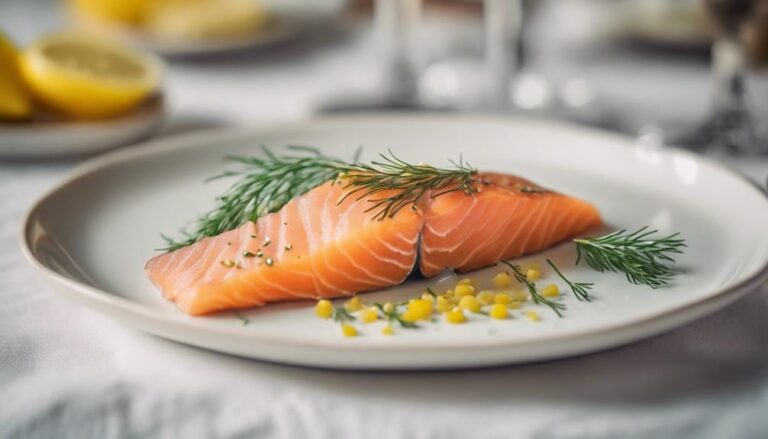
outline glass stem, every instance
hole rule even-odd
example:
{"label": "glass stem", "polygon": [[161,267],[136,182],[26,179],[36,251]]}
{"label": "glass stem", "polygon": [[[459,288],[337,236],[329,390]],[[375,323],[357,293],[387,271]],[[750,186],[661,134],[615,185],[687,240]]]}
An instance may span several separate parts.
{"label": "glass stem", "polygon": [[417,98],[418,86],[418,68],[416,32],[419,26],[421,15],[421,0],[376,0],[374,4],[374,27],[386,69],[385,74],[393,101],[404,104],[413,104]]}
{"label": "glass stem", "polygon": [[746,64],[741,45],[737,42],[729,39],[724,39],[716,42],[713,46],[712,52],[714,81],[714,113],[718,114],[745,111],[747,106],[745,84],[745,76]]}
{"label": "glass stem", "polygon": [[517,66],[517,59],[518,45],[522,23],[522,9],[521,0],[484,0],[485,54],[486,69],[488,76],[487,103],[492,110],[499,111],[509,110],[510,105],[510,90],[512,77]]}

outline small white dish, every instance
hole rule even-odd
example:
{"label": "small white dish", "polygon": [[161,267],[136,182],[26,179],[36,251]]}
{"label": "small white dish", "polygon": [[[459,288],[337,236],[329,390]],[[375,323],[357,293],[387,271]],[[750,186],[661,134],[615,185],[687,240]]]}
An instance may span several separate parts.
{"label": "small white dish", "polygon": [[[215,131],[162,140],[99,157],[84,165],[38,201],[27,214],[23,230],[23,250],[28,259],[61,294],[110,317],[158,335],[195,346],[259,359],[311,366],[357,369],[407,369],[473,367],[559,358],[606,349],[659,334],[720,309],[757,286],[768,275],[768,204],[765,193],[742,177],[709,160],[684,151],[638,148],[629,138],[576,126],[505,118],[420,115],[336,117],[250,130]],[[657,290],[628,284],[620,274],[601,274],[574,264],[574,247],[568,243],[524,259],[541,261],[550,257],[574,280],[595,283],[593,303],[579,302],[566,292],[561,298],[568,308],[563,319],[540,307],[541,322],[530,322],[517,313],[515,319],[500,321],[474,317],[465,325],[429,324],[418,330],[396,330],[396,336],[380,335],[380,324],[360,325],[361,337],[343,338],[337,325],[314,317],[312,302],[273,305],[242,313],[251,323],[244,325],[236,314],[189,318],[163,299],[142,273],[144,264],[162,244],[159,233],[171,233],[207,209],[228,182],[202,183],[205,178],[224,169],[223,155],[260,154],[259,145],[278,146],[290,144],[315,145],[328,154],[348,158],[359,145],[364,145],[364,160],[389,149],[406,160],[439,164],[461,155],[477,168],[523,175],[552,188],[595,202],[609,226],[633,229],[647,224],[665,233],[679,231],[689,246],[676,265],[682,270],[670,286]],[[363,297],[389,301],[411,296],[427,284],[443,290],[451,277],[414,282]],[[491,267],[472,276],[484,277],[499,270]],[[560,283],[553,275],[542,281]]]}
{"label": "small white dish", "polygon": [[0,159],[41,159],[86,156],[143,140],[151,136],[161,125],[164,119],[165,107],[165,99],[161,93],[150,98],[133,111],[122,116],[98,121],[39,121],[15,123],[0,123]]}

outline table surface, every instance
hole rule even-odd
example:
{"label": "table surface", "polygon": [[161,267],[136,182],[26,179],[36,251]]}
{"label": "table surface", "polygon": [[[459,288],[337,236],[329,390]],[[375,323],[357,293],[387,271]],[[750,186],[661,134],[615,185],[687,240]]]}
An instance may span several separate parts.
{"label": "table surface", "polygon": [[[48,289],[21,257],[18,240],[21,217],[32,201],[68,173],[75,161],[47,163],[0,163],[0,400],[0,438],[119,438],[278,438],[297,437],[340,438],[518,438],[768,438],[768,287],[763,287],[728,308],[665,335],[606,352],[565,360],[518,366],[443,372],[355,373],[291,367],[236,358],[181,345],[124,327],[109,319],[65,301]],[[163,135],[222,125],[240,125],[306,117],[329,92],[351,84],[365,85],[365,56],[371,52],[367,33],[344,29],[313,41],[217,62],[175,62],[169,66],[167,84],[172,114]],[[0,25],[22,40],[58,24],[55,14],[40,14],[40,19],[29,23],[29,9],[44,10],[45,2],[14,0],[0,4]],[[706,83],[706,69],[698,65],[680,67],[690,79],[674,93],[689,94],[695,102]],[[768,173],[768,159],[740,159],[729,163],[762,183]],[[351,61],[359,63],[358,74],[347,72]],[[591,78],[601,73],[581,71]]]}

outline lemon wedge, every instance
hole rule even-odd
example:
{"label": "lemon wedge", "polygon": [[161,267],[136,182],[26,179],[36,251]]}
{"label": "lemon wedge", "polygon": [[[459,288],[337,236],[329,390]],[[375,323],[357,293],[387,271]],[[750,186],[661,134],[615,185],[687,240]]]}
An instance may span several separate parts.
{"label": "lemon wedge", "polygon": [[6,119],[15,120],[27,118],[32,114],[32,103],[29,95],[24,86],[19,67],[19,54],[13,43],[0,31],[0,119]]}
{"label": "lemon wedge", "polygon": [[36,97],[53,108],[73,117],[83,119],[94,119],[110,117],[130,110],[150,95],[158,86],[161,75],[160,63],[154,58],[115,43],[79,34],[55,34],[43,38],[34,43],[22,54],[21,65],[24,78]]}

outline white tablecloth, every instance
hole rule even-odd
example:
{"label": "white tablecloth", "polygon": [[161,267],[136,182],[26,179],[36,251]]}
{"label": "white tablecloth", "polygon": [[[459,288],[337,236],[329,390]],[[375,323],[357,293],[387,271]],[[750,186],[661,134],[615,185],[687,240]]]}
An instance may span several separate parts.
{"label": "white tablecloth", "polygon": [[[768,429],[768,287],[757,291],[723,311],[667,334],[623,348],[563,361],[468,371],[401,373],[359,373],[317,370],[261,363],[187,347],[127,328],[97,314],[64,301],[46,287],[22,258],[18,243],[21,216],[32,200],[64,175],[73,163],[0,163],[0,438],[455,438],[766,438]],[[220,63],[175,63],[169,70],[168,86],[172,114],[169,132],[221,123],[238,124],[302,116],[309,113],[311,100],[344,83],[350,60],[359,60],[366,41],[343,33],[330,42],[288,47],[276,61],[266,55]],[[43,4],[20,0],[0,4],[0,23],[28,40],[33,30],[56,23],[43,13],[33,27],[26,8]],[[742,161],[738,166],[762,182],[768,172],[768,161]],[[694,82],[705,83],[703,73]]]}

